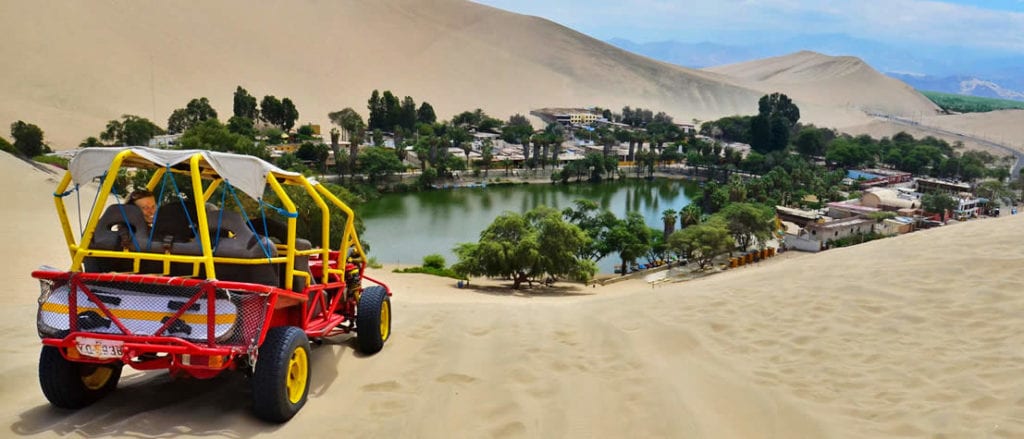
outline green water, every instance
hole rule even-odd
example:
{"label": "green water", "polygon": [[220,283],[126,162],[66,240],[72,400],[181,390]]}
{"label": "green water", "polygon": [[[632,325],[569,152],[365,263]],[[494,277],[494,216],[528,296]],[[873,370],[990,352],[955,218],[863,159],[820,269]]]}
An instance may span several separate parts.
{"label": "green water", "polygon": [[[627,180],[620,182],[560,185],[542,184],[453,189],[401,194],[388,194],[358,207],[367,229],[361,238],[371,246],[370,255],[382,263],[420,264],[424,256],[435,253],[443,255],[449,265],[457,261],[451,249],[459,242],[478,242],[480,232],[490,224],[495,217],[506,211],[521,213],[542,205],[563,209],[571,206],[575,199],[590,199],[622,218],[627,212],[636,211],[644,216],[648,225],[657,229],[662,230],[661,212],[669,208],[678,210],[688,204],[698,189],[697,183],[675,180]],[[612,273],[614,265],[620,262],[615,254],[598,262],[601,273]]]}

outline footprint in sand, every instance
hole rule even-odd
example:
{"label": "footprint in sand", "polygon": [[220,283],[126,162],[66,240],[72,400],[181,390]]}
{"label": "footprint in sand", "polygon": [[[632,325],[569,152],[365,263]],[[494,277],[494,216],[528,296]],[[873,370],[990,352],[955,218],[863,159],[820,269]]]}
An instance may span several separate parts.
{"label": "footprint in sand", "polygon": [[393,380],[392,380],[368,384],[361,387],[360,389],[367,392],[396,392],[401,390],[401,384]]}
{"label": "footprint in sand", "polygon": [[489,334],[492,332],[493,328],[472,328],[467,331],[470,335],[480,337],[480,336],[484,336]]}
{"label": "footprint in sand", "polygon": [[454,373],[449,373],[436,378],[437,382],[449,384],[467,384],[472,383],[478,381],[478,379],[472,376],[462,374]]}
{"label": "footprint in sand", "polygon": [[526,429],[523,423],[516,421],[518,422],[513,422],[507,423],[498,427],[492,431],[492,435],[497,438],[514,437],[521,437],[525,435]]}

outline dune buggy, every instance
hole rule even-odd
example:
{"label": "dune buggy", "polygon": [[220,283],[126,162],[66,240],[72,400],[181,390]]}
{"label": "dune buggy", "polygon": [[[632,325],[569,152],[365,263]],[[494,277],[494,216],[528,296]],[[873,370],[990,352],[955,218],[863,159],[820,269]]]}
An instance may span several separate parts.
{"label": "dune buggy", "polygon": [[[258,417],[273,422],[287,422],[306,403],[310,381],[309,341],[354,332],[356,349],[369,355],[381,350],[391,331],[391,293],[385,285],[364,275],[367,258],[357,236],[353,211],[326,187],[297,173],[284,171],[255,157],[198,150],[178,151],[130,147],[83,149],[74,158],[53,196],[72,262],[68,271],[45,268],[31,274],[41,282],[37,326],[43,344],[38,374],[43,393],[53,406],[73,409],[87,406],[115,389],[124,365],[140,370],[168,369],[172,374],[205,379],[236,369],[250,376],[253,410]],[[99,190],[83,225],[80,219],[76,236],[64,203],[82,185],[99,179]],[[148,220],[137,206],[123,200],[125,180],[143,181],[160,206]],[[331,221],[344,224],[340,239],[331,228]],[[299,238],[299,230],[311,235]]]}

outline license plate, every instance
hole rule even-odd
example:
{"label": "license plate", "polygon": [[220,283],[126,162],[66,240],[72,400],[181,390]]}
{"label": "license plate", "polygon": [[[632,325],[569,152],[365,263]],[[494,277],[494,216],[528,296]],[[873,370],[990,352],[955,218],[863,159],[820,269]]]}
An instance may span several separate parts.
{"label": "license plate", "polygon": [[80,337],[76,339],[76,348],[78,352],[89,357],[100,358],[121,358],[123,353],[123,342],[116,340],[108,340]]}

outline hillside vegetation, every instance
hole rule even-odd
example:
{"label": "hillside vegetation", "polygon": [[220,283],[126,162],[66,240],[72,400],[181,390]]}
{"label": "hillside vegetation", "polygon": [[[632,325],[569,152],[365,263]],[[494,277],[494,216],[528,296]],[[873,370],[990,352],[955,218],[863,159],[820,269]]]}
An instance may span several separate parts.
{"label": "hillside vegetation", "polygon": [[953,94],[929,91],[920,91],[920,93],[927,97],[944,110],[950,112],[966,113],[985,112],[1012,109],[1024,109],[1024,102],[1018,101]]}

